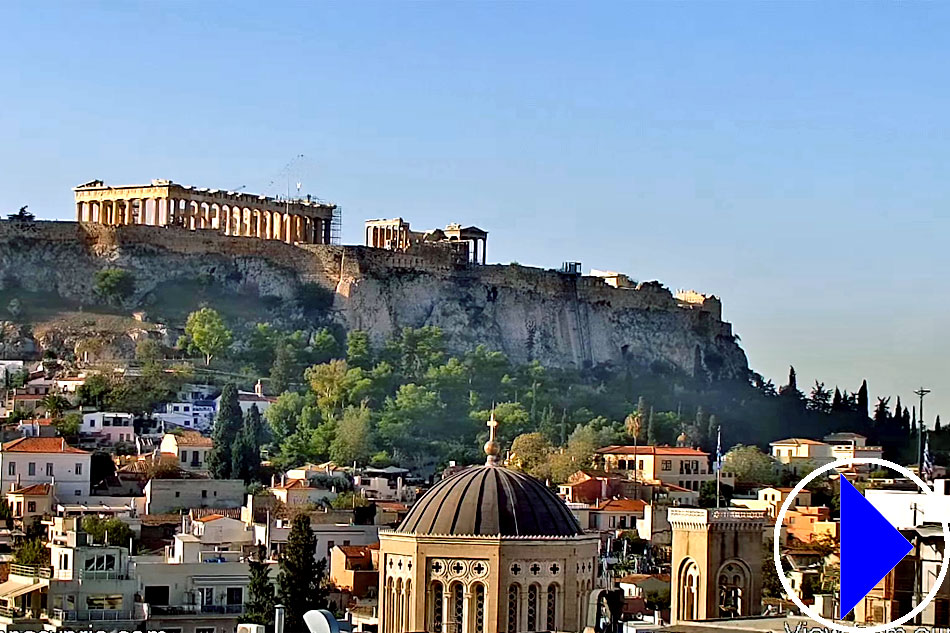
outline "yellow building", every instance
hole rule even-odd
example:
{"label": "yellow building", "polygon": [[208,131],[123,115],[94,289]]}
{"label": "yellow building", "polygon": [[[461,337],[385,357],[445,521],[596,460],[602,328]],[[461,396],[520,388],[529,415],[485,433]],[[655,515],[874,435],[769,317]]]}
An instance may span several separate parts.
{"label": "yellow building", "polygon": [[468,468],[434,485],[412,508],[397,530],[380,531],[380,633],[427,631],[433,633],[514,633],[522,631],[582,631],[598,613],[597,570],[598,536],[585,534],[565,504],[541,483],[527,475],[497,465],[498,445],[492,438],[485,446],[489,458],[484,466]]}
{"label": "yellow building", "polygon": [[[709,464],[709,454],[698,449],[686,447],[614,445],[595,450],[595,460],[606,472],[625,471],[629,478],[635,477],[641,481],[657,481],[693,491],[699,491],[703,482],[716,480],[716,474]],[[723,472],[723,482],[731,486],[734,482],[732,476]]]}

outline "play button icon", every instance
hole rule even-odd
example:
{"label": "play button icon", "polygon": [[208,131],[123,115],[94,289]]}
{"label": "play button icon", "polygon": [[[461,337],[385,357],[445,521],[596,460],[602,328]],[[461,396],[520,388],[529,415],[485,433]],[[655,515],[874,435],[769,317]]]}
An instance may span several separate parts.
{"label": "play button icon", "polygon": [[[773,561],[784,595],[795,604],[803,615],[835,632],[889,633],[922,614],[942,590],[950,564],[950,524],[945,513],[938,514],[944,537],[943,560],[936,577],[923,590],[912,609],[889,622],[873,622],[867,609],[861,621],[847,620],[847,616],[865,597],[912,549],[910,544],[860,492],[838,473],[852,470],[858,464],[891,470],[917,485],[924,494],[929,496],[929,504],[946,504],[946,497],[938,494],[915,473],[903,466],[883,459],[867,457],[837,460],[812,470],[789,493],[775,517],[772,545]],[[790,582],[783,566],[780,546],[786,515],[795,499],[813,480],[834,477],[840,485],[840,591],[838,603],[829,618],[811,605],[805,604]]]}
{"label": "play button icon", "polygon": [[912,549],[911,544],[844,476],[840,476],[840,614],[848,614]]}

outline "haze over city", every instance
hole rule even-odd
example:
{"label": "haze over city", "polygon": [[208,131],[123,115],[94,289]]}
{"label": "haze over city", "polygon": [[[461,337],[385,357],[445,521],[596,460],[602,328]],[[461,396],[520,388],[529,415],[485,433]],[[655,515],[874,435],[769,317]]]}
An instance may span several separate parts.
{"label": "haze over city", "polygon": [[307,5],[106,3],[34,5],[20,2],[2,8],[4,79],[0,84],[0,213],[10,213],[25,205],[41,219],[75,219],[72,187],[99,177],[115,185],[167,178],[187,184],[277,194],[296,187],[343,206],[343,242],[362,243],[363,219],[402,216],[420,227],[437,226],[448,217],[489,230],[488,261],[558,267],[563,260],[718,295],[753,368],[782,385],[791,363],[805,392],[816,379],[854,392],[867,377],[872,396],[900,394],[909,407],[920,384],[934,389],[926,404],[928,421],[950,404],[941,361],[950,351],[942,320],[950,305],[944,287],[948,149],[946,5],[935,4],[598,4],[415,4]]}

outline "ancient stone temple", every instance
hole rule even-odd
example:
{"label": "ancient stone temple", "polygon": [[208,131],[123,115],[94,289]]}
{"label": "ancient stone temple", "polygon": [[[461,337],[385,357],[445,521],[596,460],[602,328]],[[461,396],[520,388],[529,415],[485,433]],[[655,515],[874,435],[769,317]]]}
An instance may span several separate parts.
{"label": "ancient stone temple", "polygon": [[756,616],[761,614],[762,548],[765,512],[751,510],[670,508],[668,516],[672,531],[671,617],[674,623],[687,621]]}
{"label": "ancient stone temple", "polygon": [[417,502],[397,529],[380,532],[380,633],[423,631],[435,633],[511,633],[535,631],[584,631],[598,600],[598,535],[585,535],[573,515],[561,500],[533,477],[498,466],[499,444],[493,438],[484,446],[489,458],[484,466],[468,468],[438,483]]}
{"label": "ancient stone temple", "polygon": [[109,186],[98,179],[74,188],[78,222],[90,222],[113,226],[132,225],[177,226],[193,230],[214,230],[228,235],[278,240],[290,243],[326,244],[331,242],[331,226],[337,206],[308,198],[293,198],[281,199],[251,194],[185,186],[166,180],[153,180],[149,185]]}
{"label": "ancient stone temple", "polygon": [[457,223],[449,224],[443,229],[436,229],[425,231],[415,231],[410,228],[410,223],[400,218],[366,220],[365,225],[365,246],[403,252],[422,252],[426,248],[450,247],[460,255],[461,261],[485,265],[488,232],[474,226],[464,227]]}

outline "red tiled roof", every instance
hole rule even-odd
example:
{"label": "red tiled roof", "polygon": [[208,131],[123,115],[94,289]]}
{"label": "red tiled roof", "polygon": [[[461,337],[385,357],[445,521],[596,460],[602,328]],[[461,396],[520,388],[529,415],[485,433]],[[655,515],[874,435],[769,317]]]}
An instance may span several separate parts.
{"label": "red tiled roof", "polygon": [[647,504],[643,501],[638,499],[612,499],[603,502],[594,509],[599,511],[618,512],[642,512]]}
{"label": "red tiled roof", "polygon": [[7,452],[50,453],[60,453],[87,454],[87,452],[67,445],[64,439],[59,437],[26,437],[16,439],[2,444],[2,451]]}
{"label": "red tiled roof", "polygon": [[205,447],[209,448],[213,447],[213,439],[203,436],[199,433],[194,431],[186,431],[176,436],[176,442],[178,446],[184,446]]}
{"label": "red tiled roof", "polygon": [[375,505],[380,509],[391,512],[407,512],[408,508],[405,504],[397,502],[375,501]]}
{"label": "red tiled roof", "polygon": [[635,584],[648,579],[654,579],[668,583],[670,582],[670,574],[631,574],[622,577],[616,582],[628,584]]}
{"label": "red tiled roof", "polygon": [[47,496],[49,493],[51,488],[51,484],[42,483],[40,484],[34,484],[18,489],[12,490],[10,494],[17,494],[27,496]]}
{"label": "red tiled roof", "polygon": [[299,479],[290,479],[285,481],[285,483],[279,484],[272,486],[272,489],[286,490],[293,489],[303,489],[324,490],[324,489],[312,484],[307,480]]}
{"label": "red tiled roof", "polygon": [[694,448],[661,446],[651,446],[614,445],[605,447],[596,450],[595,453],[600,454],[635,455],[660,455],[679,456],[708,457],[709,453]]}
{"label": "red tiled roof", "polygon": [[21,421],[21,424],[27,425],[32,424],[36,424],[42,426],[48,426],[53,424],[52,418],[35,418],[33,419],[25,419]]}
{"label": "red tiled roof", "polygon": [[202,523],[206,523],[225,518],[222,514],[210,514],[209,515],[203,516],[196,519],[195,520]]}
{"label": "red tiled roof", "polygon": [[371,551],[379,548],[379,544],[376,543],[371,545],[349,546],[336,546],[341,550],[345,557],[349,558],[366,557]]}

